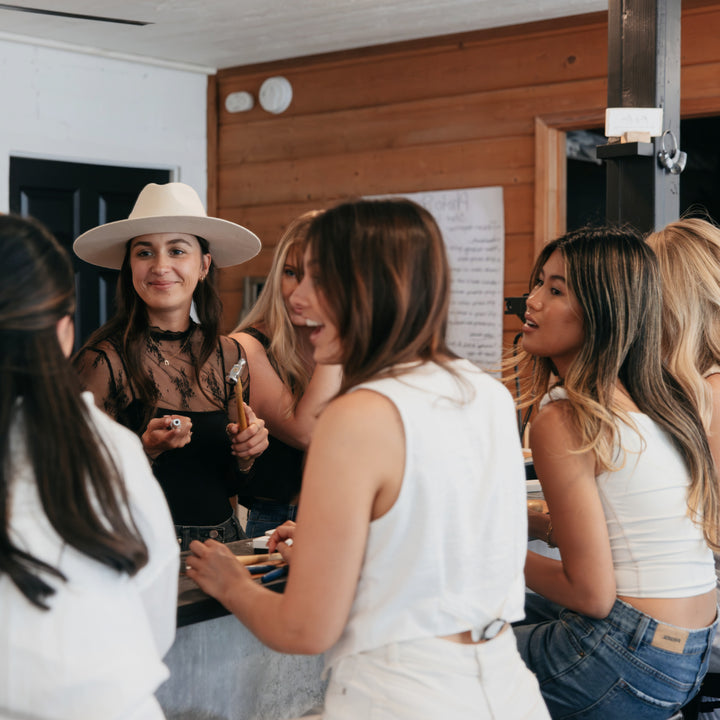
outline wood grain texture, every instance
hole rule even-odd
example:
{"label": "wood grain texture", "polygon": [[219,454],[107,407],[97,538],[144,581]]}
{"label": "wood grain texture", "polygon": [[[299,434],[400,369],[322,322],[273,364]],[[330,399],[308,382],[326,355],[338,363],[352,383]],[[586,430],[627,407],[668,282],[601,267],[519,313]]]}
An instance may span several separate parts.
{"label": "wood grain texture", "polygon": [[[263,241],[263,251],[250,262],[221,272],[221,292],[225,307],[225,326],[233,326],[242,309],[243,278],[267,274],[277,241],[290,220],[306,210],[328,206],[348,197],[500,185],[505,193],[505,296],[525,293],[531,264],[542,244],[564,230],[565,200],[564,138],[566,130],[602,127],[607,99],[607,12],[575,17],[223,70],[214,81],[216,120],[216,137],[209,131],[209,186],[217,189],[217,214],[250,227]],[[716,39],[720,21],[720,0],[683,0],[681,110],[684,117],[720,114],[720,44]],[[293,101],[285,113],[273,117],[257,106],[247,113],[229,114],[224,108],[224,98],[229,92],[246,90],[256,94],[263,80],[272,75],[285,75],[293,85]],[[519,326],[518,318],[504,318],[505,337],[510,343]]]}

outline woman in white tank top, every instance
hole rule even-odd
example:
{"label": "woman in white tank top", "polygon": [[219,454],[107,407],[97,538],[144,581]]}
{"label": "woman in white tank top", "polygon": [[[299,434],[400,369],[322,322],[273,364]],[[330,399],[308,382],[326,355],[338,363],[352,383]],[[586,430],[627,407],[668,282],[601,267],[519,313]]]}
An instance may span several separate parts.
{"label": "woman in white tank top", "polygon": [[[670,224],[662,230],[648,236],[647,242],[657,255],[663,282],[663,350],[669,369],[696,403],[708,433],[708,439],[716,467],[720,469],[720,229],[709,221],[698,218],[686,218]],[[701,720],[720,719],[720,634],[716,634],[708,672],[696,700],[683,711],[686,720],[697,718]],[[715,554],[716,574],[720,565],[720,555]]]}
{"label": "woman in white tank top", "polygon": [[551,717],[591,720],[668,718],[695,694],[705,673],[716,622],[715,579],[711,547],[717,549],[720,496],[705,433],[690,397],[662,367],[660,340],[661,302],[660,279],[655,256],[636,233],[625,229],[602,228],[577,230],[547,245],[535,262],[521,345],[532,370],[531,401],[546,396],[530,430],[533,459],[549,509],[541,531],[533,517],[534,532],[559,548],[561,561],[529,552],[526,564],[527,586],[538,594],[527,596],[528,623],[516,628],[519,649],[529,668],[536,673]]}
{"label": "woman in white tank top", "polygon": [[288,653],[326,653],[326,667],[332,670],[323,716],[327,720],[454,718],[548,719],[536,680],[521,661],[509,623],[522,618],[524,594],[523,568],[527,541],[524,470],[511,395],[498,381],[451,353],[445,340],[450,293],[449,268],[440,231],[428,211],[407,200],[348,202],[325,212],[310,225],[303,280],[291,298],[315,328],[311,335],[316,363],[340,363],[344,372],[342,390],[319,417],[309,448],[295,526],[283,524],[270,539],[270,550],[278,548],[291,561],[286,590],[281,596],[256,585],[220,543],[192,543],[187,574],[217,598],[270,647]]}

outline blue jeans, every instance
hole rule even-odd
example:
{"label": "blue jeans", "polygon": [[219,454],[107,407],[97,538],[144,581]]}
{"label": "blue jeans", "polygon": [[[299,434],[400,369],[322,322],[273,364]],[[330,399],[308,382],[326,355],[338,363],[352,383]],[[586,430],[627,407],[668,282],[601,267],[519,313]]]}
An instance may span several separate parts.
{"label": "blue jeans", "polygon": [[594,619],[560,607],[537,595],[527,594],[527,621],[537,624],[519,624],[514,627],[519,651],[529,669],[536,673],[544,699],[553,719],[614,720],[666,720],[696,693],[707,670],[713,638],[717,624],[698,630],[685,630],[662,624],[620,600],[616,601],[609,615],[603,619]]}
{"label": "blue jeans", "polygon": [[254,500],[252,506],[248,511],[247,521],[245,530],[247,537],[251,538],[262,537],[266,531],[274,529],[288,520],[295,520],[297,508],[297,505],[293,505],[263,500]]}

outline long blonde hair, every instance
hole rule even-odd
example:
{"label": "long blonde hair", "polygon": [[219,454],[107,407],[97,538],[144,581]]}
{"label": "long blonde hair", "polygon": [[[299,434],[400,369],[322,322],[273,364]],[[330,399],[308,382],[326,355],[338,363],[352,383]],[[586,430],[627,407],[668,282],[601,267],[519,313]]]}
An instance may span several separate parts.
{"label": "long blonde hair", "polygon": [[263,326],[264,333],[269,339],[268,358],[285,386],[290,390],[293,400],[289,413],[294,411],[308,384],[311,376],[311,371],[304,362],[299,352],[296,331],[290,319],[282,292],[282,280],[285,267],[288,262],[292,262],[298,273],[298,280],[302,280],[303,266],[303,256],[306,244],[308,230],[314,218],[321,214],[323,210],[313,210],[303,214],[291,222],[283,234],[276,247],[271,267],[262,290],[255,304],[233,333],[243,332],[252,327]]}
{"label": "long blonde hair", "polygon": [[704,424],[708,428],[712,415],[712,393],[703,376],[715,365],[720,365],[720,228],[701,218],[686,218],[669,224],[663,229],[649,235],[646,241],[655,252],[658,260],[663,283],[663,352],[668,368],[695,402]]}

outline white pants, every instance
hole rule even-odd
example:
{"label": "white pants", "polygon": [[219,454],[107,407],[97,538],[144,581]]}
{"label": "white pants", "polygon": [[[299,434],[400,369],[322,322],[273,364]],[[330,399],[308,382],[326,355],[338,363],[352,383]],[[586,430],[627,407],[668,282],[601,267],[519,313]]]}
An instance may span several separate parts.
{"label": "white pants", "polygon": [[432,638],[390,645],[344,658],[334,666],[326,695],[323,720],[415,720],[444,718],[482,720],[550,720],[535,677],[527,668],[518,653],[513,632],[507,629],[489,642],[468,645]]}

